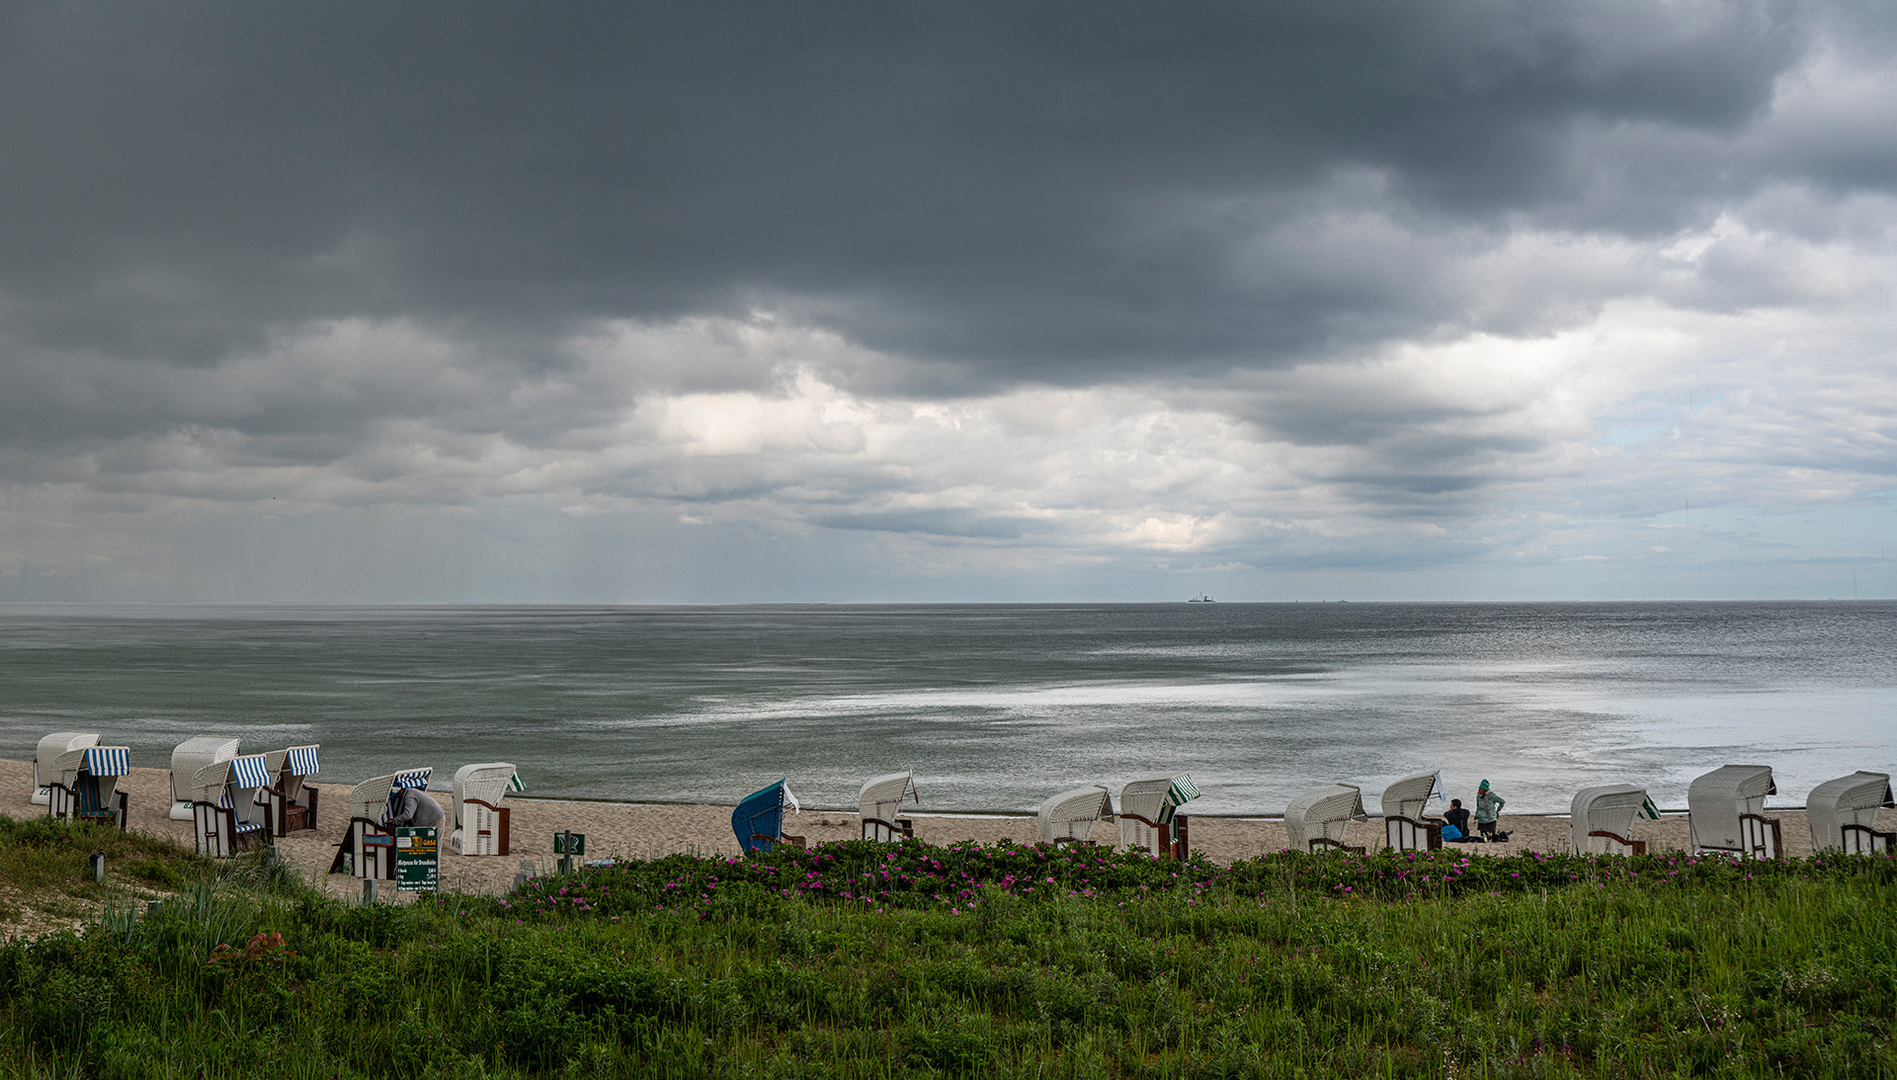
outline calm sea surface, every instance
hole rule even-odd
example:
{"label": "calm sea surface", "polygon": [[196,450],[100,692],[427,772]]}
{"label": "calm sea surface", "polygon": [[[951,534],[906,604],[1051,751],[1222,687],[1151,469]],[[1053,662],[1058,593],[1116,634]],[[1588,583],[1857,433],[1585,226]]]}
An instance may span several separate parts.
{"label": "calm sea surface", "polygon": [[245,752],[320,741],[325,781],[353,781],[398,768],[432,765],[440,787],[461,763],[515,761],[532,795],[728,803],[783,775],[807,806],[850,807],[862,778],[877,772],[913,767],[927,809],[1025,810],[1063,787],[1177,769],[1194,775],[1204,813],[1278,813],[1296,793],[1334,780],[1363,785],[1370,805],[1390,778],[1439,768],[1450,793],[1466,795],[1486,776],[1517,810],[1565,810],[1576,787],[1612,781],[1645,782],[1663,806],[1681,806],[1691,777],[1725,762],[1774,766],[1782,805],[1799,805],[1815,783],[1856,769],[1897,770],[1897,602],[1670,604],[1245,604],[575,608],[0,605],[0,756],[30,760],[39,735],[56,730],[100,731],[106,743],[132,746],[134,765],[167,767],[174,744],[197,733],[241,736]]}

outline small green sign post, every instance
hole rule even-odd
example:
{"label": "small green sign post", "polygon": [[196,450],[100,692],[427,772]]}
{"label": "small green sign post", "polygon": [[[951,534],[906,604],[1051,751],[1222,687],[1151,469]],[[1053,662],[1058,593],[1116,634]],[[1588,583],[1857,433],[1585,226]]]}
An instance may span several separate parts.
{"label": "small green sign post", "polygon": [[574,858],[583,856],[585,852],[585,835],[568,831],[554,834],[554,854],[562,856],[559,865],[560,872],[565,873],[572,872]]}
{"label": "small green sign post", "polygon": [[394,846],[397,891],[439,891],[439,862],[438,828],[403,828],[396,828]]}

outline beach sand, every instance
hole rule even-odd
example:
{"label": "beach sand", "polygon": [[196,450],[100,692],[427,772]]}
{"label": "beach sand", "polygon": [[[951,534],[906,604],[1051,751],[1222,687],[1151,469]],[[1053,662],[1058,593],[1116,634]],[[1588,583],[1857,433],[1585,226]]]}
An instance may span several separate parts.
{"label": "beach sand", "polygon": [[[648,858],[677,853],[736,856],[740,850],[730,829],[730,806],[553,801],[514,795],[503,804],[511,808],[512,855],[504,857],[465,857],[447,849],[448,820],[442,832],[441,889],[486,894],[507,891],[525,860],[543,874],[554,870],[553,835],[565,829],[586,835],[586,858]],[[341,814],[351,786],[323,784],[318,827],[277,840],[282,856],[326,891],[337,896],[360,896],[360,880],[326,873],[346,824]],[[1194,816],[1189,821],[1191,847],[1221,865],[1283,849],[1287,840],[1281,819]],[[1035,827],[1032,816],[913,813],[916,837],[930,843],[1032,841]],[[129,828],[192,844],[192,823],[169,820],[169,771],[136,767],[120,784],[129,794]],[[1501,826],[1512,835],[1509,843],[1444,845],[1471,854],[1558,853],[1569,851],[1570,829],[1567,816],[1504,815]],[[807,810],[786,818],[785,832],[805,836],[811,844],[858,838],[859,826],[855,812]],[[19,818],[44,815],[46,808],[30,804],[31,763],[0,760],[0,813]],[[1637,820],[1633,838],[1648,840],[1651,851],[1684,850],[1690,841],[1685,814],[1667,814],[1657,821]],[[1770,810],[1780,820],[1786,855],[1810,855],[1813,846],[1803,810]],[[1384,841],[1380,819],[1351,824],[1347,842],[1376,850]],[[1100,824],[1092,837],[1103,844],[1118,841],[1117,825]],[[1897,829],[1897,809],[1880,811],[1879,829]],[[447,793],[430,793],[449,811]],[[392,883],[384,882],[382,895],[393,896]]]}

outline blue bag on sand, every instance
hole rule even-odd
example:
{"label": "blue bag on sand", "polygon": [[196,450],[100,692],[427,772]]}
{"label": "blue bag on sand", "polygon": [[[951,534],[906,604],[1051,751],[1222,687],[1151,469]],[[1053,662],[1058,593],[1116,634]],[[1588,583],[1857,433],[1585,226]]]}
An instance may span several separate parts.
{"label": "blue bag on sand", "polygon": [[1453,825],[1444,825],[1441,832],[1441,838],[1444,840],[1454,840],[1462,838],[1463,834],[1460,829]]}

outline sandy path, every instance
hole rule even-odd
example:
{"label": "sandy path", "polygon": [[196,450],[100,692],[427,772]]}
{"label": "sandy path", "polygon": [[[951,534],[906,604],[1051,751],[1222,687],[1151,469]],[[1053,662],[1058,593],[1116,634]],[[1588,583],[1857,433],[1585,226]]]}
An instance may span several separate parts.
{"label": "sandy path", "polygon": [[[441,880],[444,891],[494,892],[507,890],[525,859],[544,872],[553,869],[552,836],[565,828],[587,835],[587,857],[650,857],[668,854],[735,855],[740,851],[731,832],[729,806],[564,802],[512,796],[505,803],[511,807],[513,854],[507,857],[464,857],[448,852],[444,829]],[[362,886],[354,878],[326,873],[345,824],[339,814],[351,787],[323,784],[319,827],[278,840],[283,856],[334,895],[358,895]],[[1278,819],[1193,817],[1190,825],[1192,846],[1223,864],[1285,847],[1284,825]],[[1032,817],[912,814],[918,838],[939,845],[967,839],[987,844],[1005,838],[1026,843],[1035,835]],[[169,820],[169,772],[137,767],[120,784],[130,795],[130,828],[192,843],[191,823]],[[1511,832],[1511,843],[1461,845],[1461,851],[1483,854],[1568,851],[1570,821],[1564,816],[1504,815],[1502,825]],[[857,838],[859,820],[854,812],[808,810],[789,819],[785,829],[817,843]],[[43,815],[44,808],[30,804],[31,763],[0,760],[0,812],[16,818]],[[1649,841],[1651,851],[1685,850],[1689,835],[1685,815],[1668,815],[1657,821],[1636,821],[1634,837]],[[1811,837],[1802,810],[1772,811],[1781,821],[1787,855],[1810,855]],[[1376,848],[1383,844],[1380,819],[1351,825],[1348,842]],[[1116,842],[1117,827],[1103,824],[1095,829],[1095,841]],[[1880,811],[1879,829],[1897,829],[1897,809]],[[448,795],[431,793],[448,810]]]}

